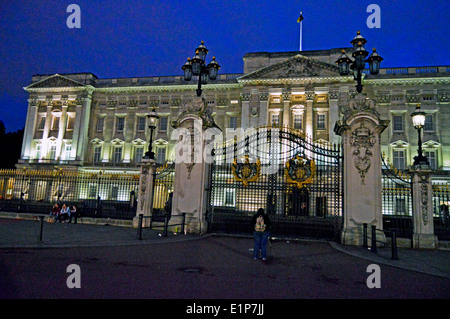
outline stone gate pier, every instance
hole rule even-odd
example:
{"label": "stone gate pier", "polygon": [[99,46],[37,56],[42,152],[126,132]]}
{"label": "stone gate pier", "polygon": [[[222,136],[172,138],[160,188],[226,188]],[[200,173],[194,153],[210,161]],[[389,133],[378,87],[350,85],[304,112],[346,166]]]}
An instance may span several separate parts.
{"label": "stone gate pier", "polygon": [[[334,129],[335,133],[342,137],[344,161],[343,174],[344,183],[343,226],[341,234],[341,243],[348,245],[362,245],[363,237],[363,224],[366,223],[370,226],[375,225],[377,229],[382,229],[383,225],[382,220],[381,150],[380,140],[381,134],[386,128],[389,122],[381,119],[375,108],[375,102],[360,93],[350,100],[348,106],[342,107],[343,119],[337,122]],[[377,240],[385,241],[384,233],[377,233]]]}

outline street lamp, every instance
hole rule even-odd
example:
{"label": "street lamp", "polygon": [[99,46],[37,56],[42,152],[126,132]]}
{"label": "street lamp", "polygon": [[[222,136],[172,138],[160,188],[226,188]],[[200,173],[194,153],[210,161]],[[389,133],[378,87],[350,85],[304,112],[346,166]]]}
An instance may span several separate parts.
{"label": "street lamp", "polygon": [[426,113],[420,109],[420,104],[417,104],[415,111],[411,114],[411,116],[413,123],[414,127],[418,132],[418,155],[414,157],[414,166],[426,165],[430,165],[427,158],[423,154],[422,146],[421,131],[425,124],[425,117]]}
{"label": "street lamp", "polygon": [[188,58],[186,63],[181,67],[184,72],[184,78],[186,81],[190,81],[193,75],[198,77],[198,87],[196,91],[198,97],[200,97],[202,93],[201,85],[207,83],[208,79],[213,80],[217,78],[218,71],[220,67],[214,56],[212,60],[208,65],[205,64],[205,60],[208,50],[204,44],[202,40],[200,46],[195,50],[195,55],[192,59]]}
{"label": "street lamp", "polygon": [[345,52],[345,50],[342,50],[342,54],[336,62],[339,68],[340,75],[345,76],[351,73],[353,74],[354,78],[357,82],[356,88],[358,93],[361,93],[363,88],[362,81],[362,72],[365,68],[366,61],[369,65],[370,74],[374,75],[379,74],[380,64],[383,59],[376,51],[375,47],[373,51],[367,59],[366,58],[369,54],[365,47],[364,47],[367,42],[367,40],[361,35],[359,30],[356,37],[350,42],[353,47],[353,54],[352,52],[353,61]]}
{"label": "street lamp", "polygon": [[157,121],[159,119],[159,115],[156,112],[155,106],[154,106],[151,112],[147,116],[148,119],[149,117],[149,123],[148,127],[150,128],[150,138],[148,150],[145,154],[144,158],[154,160],[154,153],[152,150],[153,136],[153,132],[156,127]]}

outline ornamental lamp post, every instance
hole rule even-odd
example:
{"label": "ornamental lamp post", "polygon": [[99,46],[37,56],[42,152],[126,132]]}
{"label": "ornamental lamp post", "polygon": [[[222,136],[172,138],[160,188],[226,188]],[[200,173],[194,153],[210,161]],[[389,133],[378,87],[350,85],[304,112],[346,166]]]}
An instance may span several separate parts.
{"label": "ornamental lamp post", "polygon": [[148,126],[150,130],[150,138],[148,150],[145,154],[144,158],[154,160],[154,153],[152,150],[153,138],[153,134],[155,127],[156,129],[157,120],[159,119],[159,115],[156,112],[155,105],[152,110],[147,116],[148,119],[149,117],[149,124]]}
{"label": "ornamental lamp post", "polygon": [[186,81],[190,81],[193,75],[198,77],[198,87],[196,92],[198,97],[200,97],[202,93],[201,85],[206,83],[210,80],[216,80],[217,76],[220,66],[214,56],[211,62],[206,66],[205,61],[206,56],[209,51],[204,44],[202,40],[200,46],[195,50],[195,55],[192,59],[188,58],[186,63],[181,67],[184,72],[184,78]]}
{"label": "ornamental lamp post", "polygon": [[420,104],[417,104],[415,111],[411,114],[411,116],[413,123],[414,128],[418,131],[418,155],[414,157],[414,166],[418,166],[425,165],[429,166],[430,165],[427,158],[423,154],[422,146],[421,131],[425,124],[425,117],[426,113],[420,109]]}
{"label": "ornamental lamp post", "polygon": [[353,54],[352,52],[353,61],[345,52],[345,50],[342,50],[342,54],[336,62],[339,68],[340,75],[343,76],[350,74],[350,69],[353,74],[354,78],[357,82],[356,88],[358,93],[361,93],[363,88],[362,81],[362,72],[365,68],[365,64],[368,63],[369,67],[370,74],[374,75],[379,74],[380,64],[383,58],[377,53],[375,47],[368,58],[366,57],[369,55],[368,51],[364,47],[367,42],[367,40],[360,34],[359,30],[356,37],[350,42],[353,47]]}

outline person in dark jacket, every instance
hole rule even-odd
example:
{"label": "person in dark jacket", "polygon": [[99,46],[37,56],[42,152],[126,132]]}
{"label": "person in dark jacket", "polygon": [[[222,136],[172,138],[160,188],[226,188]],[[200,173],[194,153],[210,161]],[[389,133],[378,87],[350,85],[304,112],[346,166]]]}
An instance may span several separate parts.
{"label": "person in dark jacket", "polygon": [[271,223],[270,219],[265,213],[263,208],[259,208],[257,212],[252,219],[252,225],[254,232],[253,231],[254,239],[254,251],[253,255],[254,259],[259,259],[259,251],[261,251],[261,257],[263,261],[267,260],[267,247],[268,239],[270,235],[270,231]]}

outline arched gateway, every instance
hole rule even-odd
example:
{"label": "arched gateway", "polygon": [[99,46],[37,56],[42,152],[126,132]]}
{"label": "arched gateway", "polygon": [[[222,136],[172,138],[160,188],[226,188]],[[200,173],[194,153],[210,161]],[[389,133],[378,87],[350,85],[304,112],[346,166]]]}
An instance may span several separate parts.
{"label": "arched gateway", "polygon": [[208,223],[208,230],[214,232],[218,231],[240,233],[250,232],[250,218],[260,207],[264,208],[273,222],[273,234],[277,236],[292,236],[337,239],[341,230],[343,201],[342,158],[339,145],[332,145],[327,142],[314,142],[302,131],[285,127],[267,126],[249,130],[240,137],[221,145],[217,145],[213,151],[214,157],[210,172],[209,203],[206,219]]}

